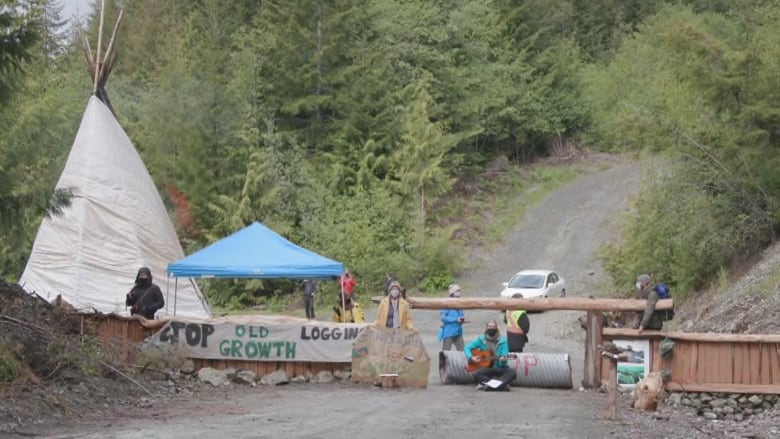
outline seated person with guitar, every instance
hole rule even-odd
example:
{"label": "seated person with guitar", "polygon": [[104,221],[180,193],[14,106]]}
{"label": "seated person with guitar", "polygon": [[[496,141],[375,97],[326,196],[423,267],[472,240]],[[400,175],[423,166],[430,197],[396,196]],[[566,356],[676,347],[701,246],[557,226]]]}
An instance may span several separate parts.
{"label": "seated person with guitar", "polygon": [[[516,377],[515,371],[508,367],[509,350],[506,337],[500,335],[496,321],[492,321],[486,324],[485,332],[466,345],[464,350],[467,358],[467,370],[475,375],[478,381],[477,390],[497,390],[510,391],[509,385]],[[485,384],[494,378],[502,383],[494,388]]]}

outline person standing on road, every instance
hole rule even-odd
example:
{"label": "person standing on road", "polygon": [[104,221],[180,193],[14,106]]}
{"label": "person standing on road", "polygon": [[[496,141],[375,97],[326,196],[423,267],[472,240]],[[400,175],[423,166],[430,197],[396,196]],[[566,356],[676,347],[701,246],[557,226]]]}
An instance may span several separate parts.
{"label": "person standing on road", "polygon": [[[442,351],[450,350],[453,344],[458,351],[463,351],[465,346],[463,336],[463,331],[462,326],[465,321],[464,310],[454,309],[445,309],[440,311],[441,324],[438,338],[442,343]],[[449,298],[461,298],[461,288],[456,284],[451,284],[448,288]]]}
{"label": "person standing on road", "polygon": [[659,299],[659,296],[651,276],[647,274],[643,274],[637,277],[636,287],[640,298],[646,299],[646,306],[640,322],[637,328],[640,333],[645,329],[660,330],[663,326],[663,319],[661,314],[655,311],[655,307]]}
{"label": "person standing on road", "polygon": [[[526,310],[506,310],[504,316],[504,321],[507,325],[507,333],[508,347],[510,352],[522,353],[525,345],[529,340],[527,335],[530,329],[530,321]],[[522,293],[516,293],[511,297],[514,299],[523,299]]]}
{"label": "person standing on road", "polygon": [[409,303],[401,296],[401,286],[397,281],[393,281],[390,285],[388,295],[381,300],[378,306],[375,323],[378,326],[390,328],[401,328],[409,330],[414,330],[412,322]]}
{"label": "person standing on road", "polygon": [[149,267],[141,267],[137,273],[134,286],[126,296],[126,306],[130,307],[131,315],[140,315],[149,320],[153,320],[156,312],[164,306],[164,299],[160,288],[152,282],[152,275]]}
{"label": "person standing on road", "polygon": [[[486,325],[484,334],[480,335],[465,346],[465,354],[469,362],[483,366],[474,373],[478,381],[477,390],[498,390],[509,391],[511,382],[516,378],[516,372],[508,366],[509,349],[506,337],[500,335],[496,321],[491,321]],[[488,381],[498,378],[500,385],[493,387],[487,385]]]}
{"label": "person standing on road", "polygon": [[306,315],[306,318],[310,320],[315,319],[315,294],[317,290],[317,286],[316,282],[310,279],[303,279],[301,286],[303,289],[304,306]]}

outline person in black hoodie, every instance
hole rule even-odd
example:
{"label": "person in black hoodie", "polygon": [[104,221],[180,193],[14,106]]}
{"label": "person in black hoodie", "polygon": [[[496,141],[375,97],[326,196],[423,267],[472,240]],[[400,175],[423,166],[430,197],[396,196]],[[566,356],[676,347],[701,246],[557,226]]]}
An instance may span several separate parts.
{"label": "person in black hoodie", "polygon": [[164,301],[162,293],[160,289],[156,284],[152,283],[152,275],[150,269],[146,267],[142,267],[138,271],[135,281],[135,285],[127,295],[126,300],[126,306],[130,306],[131,315],[138,314],[149,320],[153,320],[156,312],[164,306]]}

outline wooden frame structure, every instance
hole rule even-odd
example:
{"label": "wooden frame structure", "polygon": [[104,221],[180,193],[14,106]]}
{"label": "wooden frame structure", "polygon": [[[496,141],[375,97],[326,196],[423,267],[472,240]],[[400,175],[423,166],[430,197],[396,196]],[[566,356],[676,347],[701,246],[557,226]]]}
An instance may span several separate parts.
{"label": "wooden frame structure", "polygon": [[[780,334],[737,334],[646,331],[640,334],[636,330],[626,329],[604,328],[602,336],[603,340],[628,339],[650,339],[650,372],[668,372],[671,376],[665,387],[671,391],[740,393],[757,394],[780,394]],[[674,342],[672,354],[667,358],[660,355],[660,342],[666,338]],[[601,366],[603,380],[608,378],[607,367],[604,359]]]}

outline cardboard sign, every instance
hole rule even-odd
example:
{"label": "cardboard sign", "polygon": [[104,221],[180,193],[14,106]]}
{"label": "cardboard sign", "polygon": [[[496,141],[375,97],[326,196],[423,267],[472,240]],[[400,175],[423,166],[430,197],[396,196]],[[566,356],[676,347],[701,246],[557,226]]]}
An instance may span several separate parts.
{"label": "cardboard sign", "polygon": [[239,317],[234,322],[217,319],[206,321],[176,319],[169,322],[152,337],[152,343],[177,343],[185,348],[189,358],[203,359],[260,361],[331,362],[352,362],[352,343],[366,324],[348,324],[257,316],[251,319]]}
{"label": "cardboard sign", "polygon": [[401,387],[427,388],[430,363],[430,359],[418,333],[402,329],[393,329],[376,326],[367,326],[352,343],[352,376],[353,382],[364,383],[374,383],[380,381],[380,375],[387,374],[398,374],[396,382]]}

